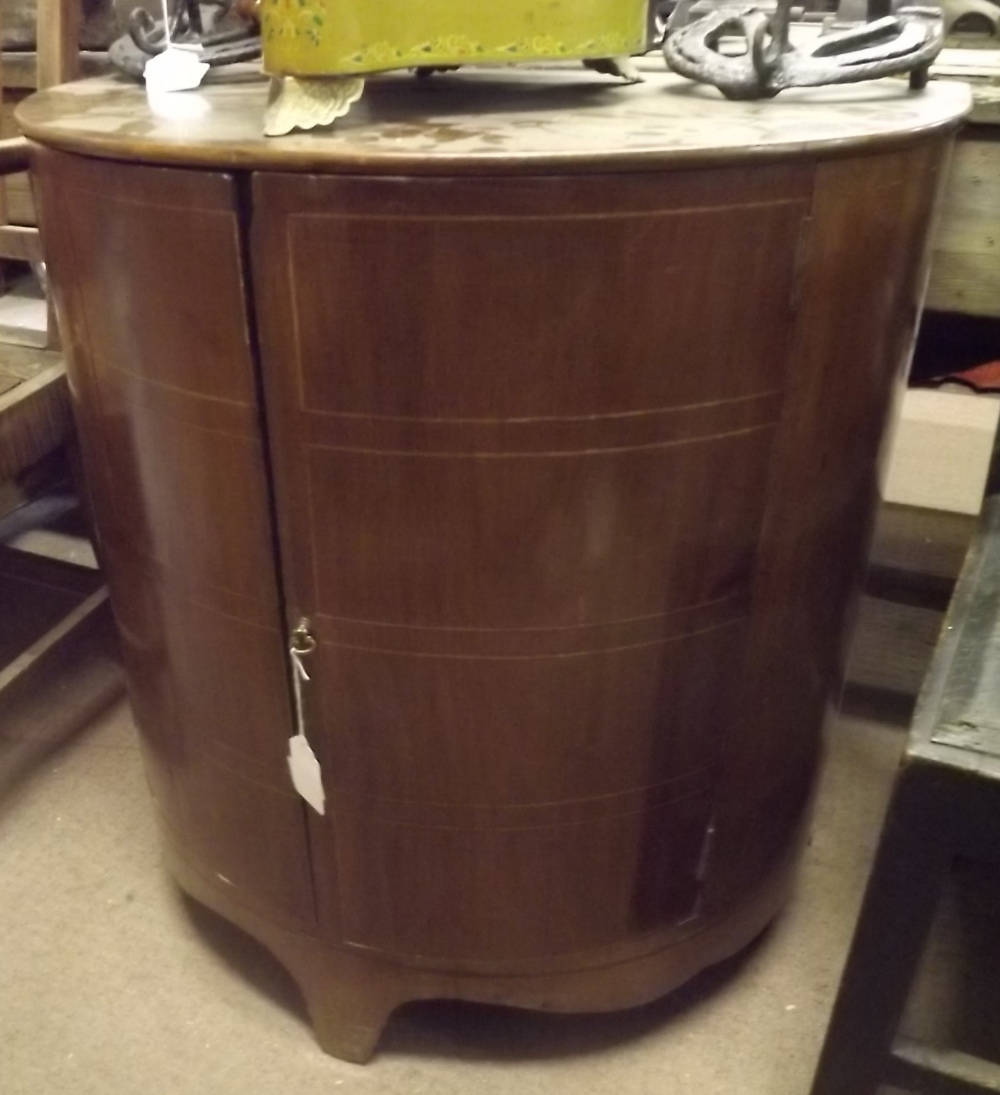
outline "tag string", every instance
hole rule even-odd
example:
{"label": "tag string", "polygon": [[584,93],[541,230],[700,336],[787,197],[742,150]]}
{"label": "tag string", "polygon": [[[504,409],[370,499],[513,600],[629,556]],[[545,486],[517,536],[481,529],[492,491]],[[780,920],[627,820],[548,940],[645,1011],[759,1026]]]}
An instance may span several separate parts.
{"label": "tag string", "polygon": [[170,15],[167,0],[162,0],[162,5],[164,17],[164,28],[167,46],[168,50],[172,44],[170,28]]}
{"label": "tag string", "polygon": [[303,661],[303,652],[292,646],[289,650],[292,666],[293,687],[294,695],[296,727],[298,736],[306,738],[306,727],[304,711],[303,688],[303,682],[309,682],[310,678]]}

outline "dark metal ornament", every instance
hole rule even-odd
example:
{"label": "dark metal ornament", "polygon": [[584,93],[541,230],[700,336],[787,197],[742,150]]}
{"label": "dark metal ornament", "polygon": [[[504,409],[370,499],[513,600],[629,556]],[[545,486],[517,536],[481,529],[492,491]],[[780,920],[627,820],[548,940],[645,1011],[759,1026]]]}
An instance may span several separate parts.
{"label": "dark metal ornament", "polygon": [[[235,5],[232,0],[176,0],[169,21],[169,42],[174,45],[198,46],[199,60],[214,66],[257,60],[262,52],[259,29],[248,23],[228,25],[223,22]],[[130,75],[141,78],[147,61],[167,48],[168,40],[163,21],[157,20],[144,8],[138,8],[129,16],[128,33],[113,43],[109,51],[110,60],[116,67]],[[221,22],[223,29],[215,29]]]}
{"label": "dark metal ornament", "polygon": [[[943,20],[938,6],[900,7],[894,14],[821,36],[807,46],[794,47],[788,38],[793,0],[779,0],[773,14],[754,6],[720,7],[676,31],[668,31],[662,50],[671,69],[693,80],[714,85],[729,98],[743,100],[770,98],[787,88],[851,83],[910,73],[911,87],[925,87],[929,67],[943,46]],[[719,48],[722,38],[737,36],[746,42],[746,52],[736,56],[721,53]]]}

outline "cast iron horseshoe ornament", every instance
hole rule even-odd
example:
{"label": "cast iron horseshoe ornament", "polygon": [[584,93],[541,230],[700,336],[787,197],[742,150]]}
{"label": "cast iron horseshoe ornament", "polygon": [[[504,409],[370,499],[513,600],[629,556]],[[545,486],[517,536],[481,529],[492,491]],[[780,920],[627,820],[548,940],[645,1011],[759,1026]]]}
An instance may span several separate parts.
{"label": "cast iron horseshoe ornament", "polygon": [[[232,0],[175,0],[170,17],[170,43],[199,47],[199,58],[213,67],[256,60],[261,56],[261,41],[258,29],[249,23],[218,30],[206,28],[202,7],[218,9],[219,20],[237,6]],[[110,59],[117,68],[137,78],[141,78],[147,61],[167,48],[168,40],[162,20],[157,20],[142,7],[131,12],[128,23],[128,32],[114,43],[109,52]]]}
{"label": "cast iron horseshoe ornament", "polygon": [[[779,0],[773,15],[754,6],[722,6],[666,36],[662,50],[671,69],[693,80],[717,86],[729,99],[748,100],[769,98],[788,88],[850,83],[909,73],[911,87],[918,89],[926,85],[929,66],[943,46],[943,20],[937,6],[902,6],[894,14],[819,37],[807,46],[793,47],[789,35],[792,0]],[[719,48],[722,38],[733,36],[744,38],[747,50],[738,56],[724,55]]]}

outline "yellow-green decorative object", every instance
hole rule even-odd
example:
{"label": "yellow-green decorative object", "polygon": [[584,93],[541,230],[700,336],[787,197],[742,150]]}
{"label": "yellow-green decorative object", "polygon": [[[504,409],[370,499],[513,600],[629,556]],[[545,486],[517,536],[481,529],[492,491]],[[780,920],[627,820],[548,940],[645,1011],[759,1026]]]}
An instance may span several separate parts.
{"label": "yellow-green decorative object", "polygon": [[646,48],[649,0],[261,0],[265,69],[273,75],[321,76],[361,74],[398,68],[483,63],[512,63],[543,59],[580,59],[625,56]]}

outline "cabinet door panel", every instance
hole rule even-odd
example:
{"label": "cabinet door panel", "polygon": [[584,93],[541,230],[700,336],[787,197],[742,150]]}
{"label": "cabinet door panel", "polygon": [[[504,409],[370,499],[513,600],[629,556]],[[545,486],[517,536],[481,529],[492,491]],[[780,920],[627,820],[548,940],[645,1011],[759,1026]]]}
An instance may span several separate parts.
{"label": "cabinet door panel", "polygon": [[808,176],[779,166],[755,173],[716,171],[578,179],[406,180],[255,176],[253,245],[264,376],[290,622],[306,615],[318,638],[309,709],[330,798],[329,817],[311,820],[321,922],[331,939],[452,964],[565,956],[617,944],[687,919],[698,902],[697,868],[710,825],[723,739],[733,719],[775,430],[782,408],[796,248],[808,197]]}

